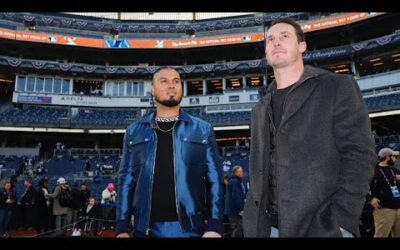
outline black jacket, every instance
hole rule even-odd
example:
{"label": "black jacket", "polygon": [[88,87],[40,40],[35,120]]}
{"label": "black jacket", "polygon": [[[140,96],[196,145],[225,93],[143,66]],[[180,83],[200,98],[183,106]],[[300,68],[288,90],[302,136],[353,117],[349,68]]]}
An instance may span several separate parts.
{"label": "black jacket", "polygon": [[35,190],[32,184],[24,193],[20,198],[20,201],[22,205],[32,205],[34,202]]}
{"label": "black jacket", "polygon": [[[372,177],[376,159],[375,146],[366,105],[357,83],[352,76],[335,74],[328,71],[310,66],[305,66],[303,74],[288,93],[283,108],[282,119],[279,128],[274,128],[270,122],[272,114],[270,106],[272,92],[276,89],[275,81],[269,86],[267,95],[260,100],[252,110],[251,127],[251,144],[249,166],[249,176],[250,188],[246,200],[243,221],[245,237],[270,237],[270,212],[267,208],[269,190],[268,175],[271,164],[275,164],[276,171],[277,198],[279,237],[341,237],[339,226],[359,236],[359,220]],[[271,131],[275,136],[275,153],[271,155]]]}
{"label": "black jacket", "polygon": [[[16,206],[17,202],[17,198],[16,194],[14,190],[11,190],[8,194],[7,191],[3,188],[1,188],[0,193],[0,208],[4,209],[4,208],[8,209],[12,209]],[[15,202],[8,204],[6,202],[8,198],[9,198]]]}
{"label": "black jacket", "polygon": [[83,215],[88,217],[91,218],[101,218],[101,213],[100,208],[97,204],[93,206],[89,211],[88,213],[87,210],[88,205],[85,206],[83,210]]}
{"label": "black jacket", "polygon": [[35,207],[42,208],[47,208],[47,200],[44,195],[44,193],[41,187],[38,187],[36,191],[35,192],[34,197],[35,203]]}
{"label": "black jacket", "polygon": [[90,197],[90,191],[88,190],[85,192],[84,193],[81,189],[79,192],[81,193],[79,193],[80,201],[80,208],[84,209],[88,202],[88,200]]}

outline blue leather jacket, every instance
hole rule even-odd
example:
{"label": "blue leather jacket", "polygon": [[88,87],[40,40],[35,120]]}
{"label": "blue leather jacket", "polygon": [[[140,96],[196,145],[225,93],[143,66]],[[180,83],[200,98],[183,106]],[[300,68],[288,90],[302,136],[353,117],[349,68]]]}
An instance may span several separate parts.
{"label": "blue leather jacket", "polygon": [[[223,199],[223,178],[221,165],[213,128],[209,123],[192,116],[181,110],[178,121],[173,131],[174,147],[175,191],[178,217],[183,230],[200,232],[211,231],[222,233]],[[134,214],[134,230],[145,233],[149,233],[153,177],[155,161],[157,136],[155,132],[155,111],[146,115],[129,126],[124,137],[123,154],[120,167],[118,188],[116,234],[126,232],[131,215]]]}

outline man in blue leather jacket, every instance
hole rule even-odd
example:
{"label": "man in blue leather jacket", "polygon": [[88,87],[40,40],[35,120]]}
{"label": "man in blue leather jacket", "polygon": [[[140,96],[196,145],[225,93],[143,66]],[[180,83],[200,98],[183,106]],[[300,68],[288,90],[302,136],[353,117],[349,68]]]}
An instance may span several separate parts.
{"label": "man in blue leather jacket", "polygon": [[157,105],[156,111],[148,114],[129,126],[124,137],[123,155],[119,172],[116,231],[118,237],[131,237],[128,233],[128,226],[133,214],[133,237],[221,237],[222,231],[223,184],[221,167],[213,128],[209,123],[188,114],[180,109],[180,103],[182,99],[182,82],[177,70],[164,66],[154,73],[151,90]]}

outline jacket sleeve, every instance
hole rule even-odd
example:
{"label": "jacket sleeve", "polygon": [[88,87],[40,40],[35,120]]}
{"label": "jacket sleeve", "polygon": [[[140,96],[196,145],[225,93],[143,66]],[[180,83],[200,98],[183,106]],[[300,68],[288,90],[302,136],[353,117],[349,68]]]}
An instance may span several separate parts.
{"label": "jacket sleeve", "polygon": [[210,126],[210,132],[208,137],[207,156],[207,176],[210,183],[209,188],[210,199],[211,205],[211,213],[206,225],[205,231],[214,231],[222,234],[223,230],[222,220],[223,214],[223,201],[224,203],[223,194],[223,186],[222,165],[220,164],[220,160],[217,146],[214,132],[212,126]]}
{"label": "jacket sleeve", "polygon": [[[371,193],[369,201],[373,199],[371,198],[378,198],[378,193],[379,191],[378,186],[376,173],[375,174],[375,175],[372,181],[371,182],[370,187],[370,191]],[[375,171],[376,172],[376,169]]]}
{"label": "jacket sleeve", "polygon": [[129,143],[129,128],[124,137],[123,152],[122,159],[120,165],[118,180],[118,188],[119,198],[116,203],[116,234],[124,233],[128,232],[128,224],[130,219],[132,202],[134,181],[132,159],[132,149]]}
{"label": "jacket sleeve", "polygon": [[7,203],[5,203],[7,198],[3,193],[4,190],[1,190],[0,188],[0,205],[4,205]]}
{"label": "jacket sleeve", "polygon": [[48,196],[52,198],[57,198],[59,195],[61,191],[61,187],[60,186],[56,186],[56,187],[53,193],[51,195],[49,192]]}
{"label": "jacket sleeve", "polygon": [[357,83],[352,76],[336,76],[344,78],[336,80],[336,91],[334,108],[333,129],[336,147],[341,157],[339,166],[338,189],[333,198],[333,209],[336,213],[339,226],[349,231],[358,235],[358,223],[369,187],[371,181],[374,173],[374,168],[376,159],[375,148],[375,144],[371,130],[370,121],[367,108]]}

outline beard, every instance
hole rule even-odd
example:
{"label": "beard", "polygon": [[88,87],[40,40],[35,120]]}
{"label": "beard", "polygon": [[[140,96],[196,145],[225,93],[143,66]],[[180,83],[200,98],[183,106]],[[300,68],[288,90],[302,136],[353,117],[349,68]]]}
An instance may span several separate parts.
{"label": "beard", "polygon": [[182,99],[182,94],[178,99],[174,99],[174,97],[172,97],[169,99],[165,100],[161,100],[158,96],[154,96],[154,97],[156,101],[156,102],[164,106],[171,107],[175,107],[179,105]]}
{"label": "beard", "polygon": [[389,166],[394,166],[395,165],[395,161],[391,159],[389,160],[387,161],[389,162],[387,162]]}

